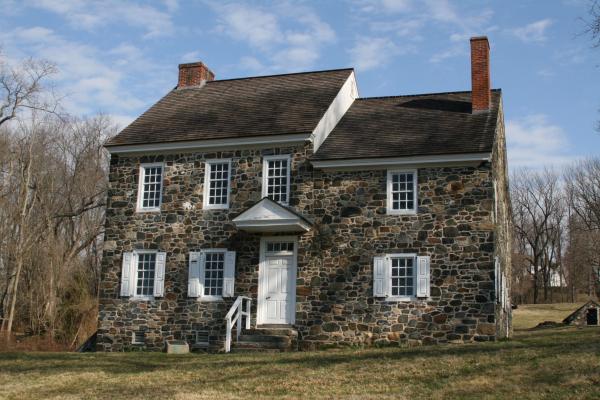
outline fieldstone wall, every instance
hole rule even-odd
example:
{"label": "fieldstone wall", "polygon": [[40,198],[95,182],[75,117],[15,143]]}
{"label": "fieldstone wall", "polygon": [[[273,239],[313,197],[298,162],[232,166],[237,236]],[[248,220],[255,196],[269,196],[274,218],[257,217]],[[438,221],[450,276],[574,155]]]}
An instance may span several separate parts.
{"label": "fieldstone wall", "polygon": [[[487,163],[477,167],[423,168],[418,170],[419,210],[415,216],[386,216],[386,170],[334,172],[314,170],[307,160],[312,151],[311,144],[290,147],[216,152],[195,152],[150,156],[113,156],[111,162],[99,315],[98,350],[115,351],[138,349],[161,350],[165,340],[182,339],[193,342],[197,331],[209,330],[212,350],[221,350],[225,332],[224,317],[233,301],[203,302],[187,296],[188,252],[208,248],[226,248],[237,251],[235,295],[249,295],[256,301],[260,236],[237,231],[231,220],[261,199],[262,156],[274,154],[293,154],[290,206],[314,222],[314,229],[299,238],[296,321],[301,350],[327,345],[356,345],[382,343],[439,343],[494,340],[497,331],[494,286],[495,224],[492,220],[494,204],[491,166]],[[408,252],[431,256],[431,299],[408,302],[393,302],[372,297],[372,265],[374,256],[395,252]],[[149,301],[135,301],[119,296],[122,253],[136,249],[156,249],[167,253],[165,296]],[[232,158],[230,210],[202,210],[205,159]],[[157,161],[166,163],[161,213],[135,213],[139,163]],[[132,333],[139,330],[146,331],[145,345],[131,345]]]}

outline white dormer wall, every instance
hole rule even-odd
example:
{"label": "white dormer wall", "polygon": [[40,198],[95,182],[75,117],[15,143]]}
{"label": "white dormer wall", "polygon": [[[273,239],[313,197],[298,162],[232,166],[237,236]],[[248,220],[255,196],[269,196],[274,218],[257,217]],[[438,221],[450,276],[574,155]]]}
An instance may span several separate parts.
{"label": "white dormer wall", "polygon": [[313,131],[311,136],[313,143],[313,152],[316,152],[343,116],[353,103],[356,98],[358,98],[358,90],[354,71],[353,70],[344,84]]}

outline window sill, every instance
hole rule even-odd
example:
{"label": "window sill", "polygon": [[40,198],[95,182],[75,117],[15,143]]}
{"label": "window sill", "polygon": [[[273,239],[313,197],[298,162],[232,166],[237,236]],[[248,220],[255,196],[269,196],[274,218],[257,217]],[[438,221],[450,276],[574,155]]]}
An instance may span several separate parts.
{"label": "window sill", "polygon": [[394,216],[403,215],[417,215],[417,211],[415,210],[401,210],[403,211],[397,210],[390,210],[386,212],[386,215],[396,215]]}
{"label": "window sill", "polygon": [[139,302],[146,301],[153,301],[156,299],[152,296],[132,296],[128,299],[131,301],[135,301]]}
{"label": "window sill", "polygon": [[414,301],[419,300],[417,297],[411,296],[395,296],[393,297],[392,296],[384,298],[385,301],[396,302],[410,302]]}
{"label": "window sill", "polygon": [[136,208],[136,213],[160,213],[162,209],[158,208],[138,208],[137,210]]}
{"label": "window sill", "polygon": [[199,297],[198,300],[200,302],[220,302],[224,301],[224,298],[219,296],[205,296],[203,297]]}
{"label": "window sill", "polygon": [[223,205],[224,206],[208,205],[203,205],[203,210],[228,210],[229,208],[228,204],[227,206]]}

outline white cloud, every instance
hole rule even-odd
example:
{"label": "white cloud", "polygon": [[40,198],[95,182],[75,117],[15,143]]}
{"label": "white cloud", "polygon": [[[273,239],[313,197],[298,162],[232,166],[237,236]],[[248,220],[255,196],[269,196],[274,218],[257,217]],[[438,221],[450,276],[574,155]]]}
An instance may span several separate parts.
{"label": "white cloud", "polygon": [[568,153],[571,146],[563,129],[559,126],[552,123],[546,115],[542,114],[535,114],[520,118],[507,121],[506,126],[507,143],[509,164],[511,168],[521,166],[526,166],[536,168],[549,165],[558,165],[568,163],[576,158]]}
{"label": "white cloud", "polygon": [[414,47],[410,45],[405,47],[400,47],[387,38],[381,37],[360,37],[356,42],[353,48],[349,52],[351,56],[353,65],[359,70],[364,71],[384,66],[395,56],[414,51]]}
{"label": "white cloud", "polygon": [[199,61],[201,59],[200,52],[198,51],[191,51],[182,55],[181,60],[179,60],[183,63],[187,63]]}
{"label": "white cloud", "polygon": [[[111,113],[115,112],[119,113],[138,112],[141,107],[147,105],[148,100],[137,95],[142,88],[154,92],[165,87],[163,69],[158,65],[145,58],[141,49],[128,43],[123,43],[107,50],[101,50],[88,44],[69,40],[46,27],[32,27],[30,28],[18,28],[5,33],[0,33],[0,42],[8,44],[4,49],[9,59],[16,60],[32,56],[38,59],[46,59],[56,64],[59,72],[54,78],[54,85],[63,96],[62,105],[67,111],[77,115],[93,114],[98,112]],[[143,73],[145,78],[136,78]],[[145,85],[152,85],[151,90]]]}
{"label": "white cloud", "polygon": [[543,42],[547,40],[546,31],[552,24],[554,22],[550,19],[544,19],[529,24],[522,27],[514,28],[508,31],[513,35],[522,41],[526,43],[537,42]]}
{"label": "white cloud", "polygon": [[[217,3],[208,3],[218,15],[218,23],[216,31],[229,36],[239,41],[244,42],[256,53],[251,56],[245,56],[239,65],[243,67],[248,67],[255,71],[259,69],[263,72],[286,71],[297,71],[311,68],[319,58],[323,47],[336,41],[336,35],[333,29],[308,7],[296,4],[292,5],[284,2],[275,5],[268,9],[256,6],[238,3],[221,4]],[[259,57],[267,60],[259,60]]]}
{"label": "white cloud", "polygon": [[144,29],[146,38],[172,34],[174,29],[170,13],[177,9],[177,1],[165,1],[166,12],[148,5],[131,3],[117,0],[91,1],[77,0],[30,0],[29,5],[60,15],[73,27],[85,30],[92,31],[100,27],[104,27],[110,24],[123,23],[139,29]]}
{"label": "white cloud", "polygon": [[361,12],[368,12],[372,13],[374,12],[378,13],[382,12],[387,13],[403,13],[408,11],[412,9],[413,4],[413,0],[358,0],[354,2]]}

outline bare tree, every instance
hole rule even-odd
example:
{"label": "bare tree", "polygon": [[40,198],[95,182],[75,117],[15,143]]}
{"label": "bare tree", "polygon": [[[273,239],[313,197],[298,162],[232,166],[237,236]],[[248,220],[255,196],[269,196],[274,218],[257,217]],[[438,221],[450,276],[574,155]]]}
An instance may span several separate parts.
{"label": "bare tree", "polygon": [[528,170],[520,170],[513,174],[511,181],[511,192],[515,232],[522,258],[527,261],[529,272],[533,279],[533,302],[537,303],[539,299],[539,291],[542,286],[544,290],[544,299],[548,300],[548,289],[552,272],[556,264],[557,256],[555,247],[559,241],[560,230],[564,213],[564,199],[559,180],[559,175],[549,169],[541,172]]}
{"label": "bare tree", "polygon": [[59,103],[53,92],[51,87],[47,86],[47,81],[50,76],[56,73],[57,69],[53,64],[47,61],[41,60],[28,59],[15,66],[11,66],[0,51],[0,126],[11,120],[16,118],[23,109],[47,112],[58,115],[58,109]]}

